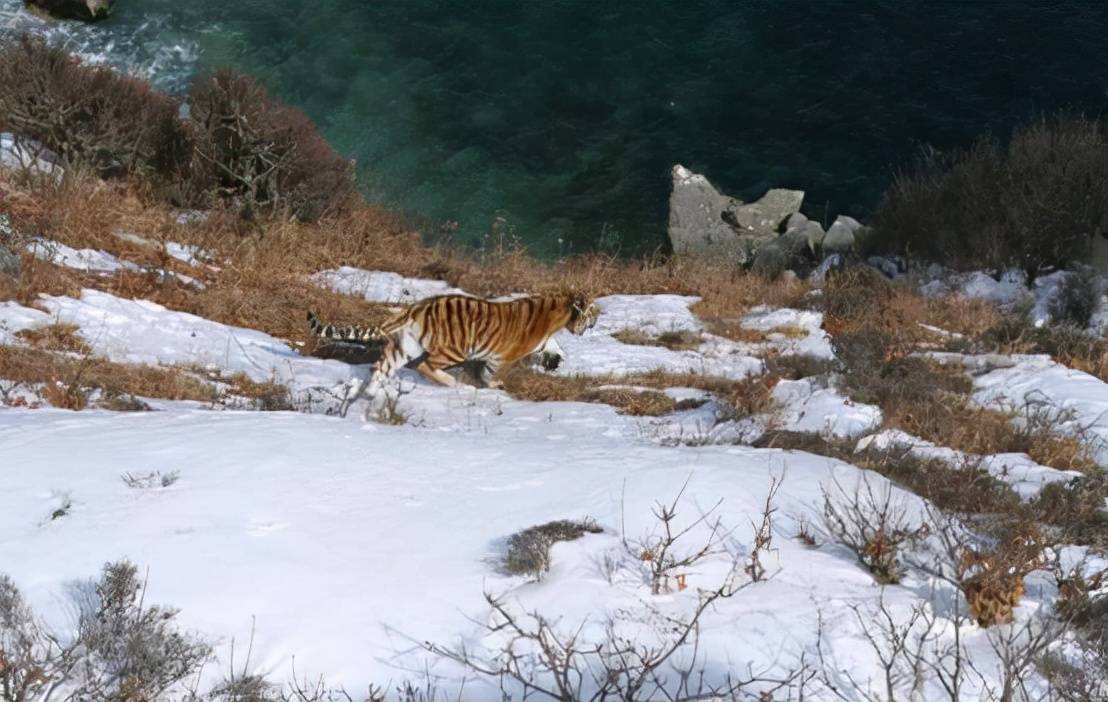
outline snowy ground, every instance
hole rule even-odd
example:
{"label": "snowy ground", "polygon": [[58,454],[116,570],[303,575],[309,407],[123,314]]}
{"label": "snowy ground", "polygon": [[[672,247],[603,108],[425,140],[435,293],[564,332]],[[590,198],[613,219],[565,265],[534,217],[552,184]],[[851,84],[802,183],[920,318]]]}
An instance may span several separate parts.
{"label": "snowy ground", "polygon": [[[327,415],[347,378],[366,369],[302,356],[286,342],[257,331],[231,327],[145,302],[85,289],[79,298],[43,296],[42,311],[0,302],[0,344],[18,343],[17,330],[61,321],[76,325],[95,353],[126,363],[200,366],[285,383],[307,413],[210,412],[186,403],[158,402],[156,413],[0,409],[0,460],[6,484],[0,499],[0,566],[59,627],[68,617],[67,584],[94,575],[104,562],[127,557],[149,571],[148,601],[180,607],[182,623],[214,640],[225,664],[233,637],[241,644],[254,628],[253,666],[281,681],[289,676],[294,655],[298,675],[322,675],[353,690],[415,676],[429,665],[447,689],[458,685],[459,670],[423,651],[420,642],[495,644],[478,636],[489,614],[481,593],[501,594],[512,609],[544,611],[568,634],[586,621],[586,636],[597,636],[606,617],[645,643],[665,636],[665,617],[688,617],[701,590],[717,588],[738,561],[740,582],[770,483],[779,478],[772,548],[764,557],[772,579],[749,586],[704,613],[700,652],[709,677],[727,670],[786,671],[815,656],[819,617],[823,617],[825,658],[860,681],[870,679],[877,663],[851,607],[871,613],[881,600],[900,616],[931,595],[936,583],[914,572],[898,586],[880,589],[846,549],[828,544],[812,548],[794,538],[802,523],[820,525],[824,490],[851,492],[864,480],[878,492],[889,491],[910,524],[920,520],[924,502],[851,465],[811,454],[727,445],[767,425],[857,439],[879,429],[880,410],[851,403],[812,379],[778,383],[776,415],[747,424],[718,422],[712,403],[663,418],[636,419],[599,404],[521,402],[498,391],[432,387],[413,374],[403,374],[405,426],[387,426]],[[598,300],[603,314],[591,334],[557,338],[569,357],[557,373],[622,374],[659,369],[743,378],[761,372],[766,352],[831,354],[818,314],[793,310],[756,310],[744,323],[767,334],[764,344],[741,344],[708,334],[688,308],[695,297],[616,295]],[[652,506],[675,497],[687,480],[678,520],[687,525],[714,508],[728,531],[723,550],[684,570],[689,589],[652,596],[642,562],[621,543],[658,532]],[[976,377],[982,402],[1044,394],[1108,437],[1108,395],[1099,380],[1033,359]],[[553,519],[593,517],[606,532],[554,546],[552,569],[539,582],[503,573],[498,562],[509,534]],[[427,282],[346,272],[325,282],[380,301],[395,302],[447,291]],[[612,336],[625,328],[656,335],[677,329],[701,333],[702,344],[693,352],[624,344]],[[1004,470],[1025,496],[1044,482],[1071,476],[1012,457]],[[966,644],[986,676],[996,668],[982,630],[971,625]],[[129,488],[119,476],[179,472],[179,480],[165,488]],[[1027,594],[1020,616],[1027,617],[1051,590],[1043,580]],[[501,699],[492,686],[470,681],[465,699]],[[681,549],[697,550],[709,536],[704,523],[687,535]],[[673,389],[673,397],[699,396],[699,391]],[[67,500],[72,505],[63,517],[50,517]],[[693,446],[676,440],[700,432]]]}

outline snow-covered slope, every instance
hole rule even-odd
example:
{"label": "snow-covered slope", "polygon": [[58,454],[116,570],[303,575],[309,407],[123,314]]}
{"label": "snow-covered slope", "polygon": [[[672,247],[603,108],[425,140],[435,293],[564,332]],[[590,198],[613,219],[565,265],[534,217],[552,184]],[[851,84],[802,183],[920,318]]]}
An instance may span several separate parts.
{"label": "snow-covered slope", "polygon": [[[759,511],[773,476],[783,476],[773,565],[781,571],[772,581],[750,588],[711,612],[705,624],[712,658],[789,666],[797,649],[813,644],[817,609],[833,610],[833,601],[871,602],[879,592],[850,555],[831,547],[813,550],[790,540],[798,515],[816,521],[822,485],[836,479],[850,490],[862,472],[826,458],[744,448],[681,449],[636,445],[619,436],[581,433],[561,423],[559,407],[534,406],[532,414],[509,420],[517,425],[546,423],[546,431],[491,437],[478,426],[460,435],[302,414],[186,411],[130,414],[44,410],[0,412],[0,445],[4,445],[5,507],[0,513],[0,561],[42,610],[64,616],[58,605],[66,583],[94,574],[105,561],[127,557],[149,569],[149,600],[180,606],[184,624],[222,640],[221,652],[255,626],[254,660],[261,669],[285,673],[294,654],[300,672],[323,673],[352,687],[395,678],[422,665],[411,641],[448,642],[475,629],[466,616],[483,617],[482,591],[511,596],[575,621],[651,598],[641,581],[609,583],[601,565],[622,550],[615,534],[623,519],[632,538],[651,532],[653,501],[672,499],[689,479],[682,509],[688,522],[722,498],[719,514],[735,530],[733,547],[739,555],[750,548],[749,519]],[[549,520],[591,516],[612,533],[556,549],[554,571],[538,584],[499,574],[495,561],[504,539],[516,530]],[[724,553],[689,571],[690,590],[663,599],[680,612],[694,605],[696,588],[714,588],[731,560]],[[180,479],[168,488],[129,489],[120,475],[179,471]],[[621,419],[593,406],[592,423],[618,424]],[[50,520],[61,494],[73,501],[68,515]]]}
{"label": "snow-covered slope", "polygon": [[[95,353],[126,363],[200,366],[286,384],[308,412],[210,412],[186,403],[160,402],[147,413],[0,409],[0,571],[9,574],[53,625],[66,624],[72,582],[94,575],[104,562],[128,558],[149,571],[147,601],[178,606],[182,623],[214,641],[222,663],[228,662],[232,641],[254,637],[251,665],[278,680],[288,679],[293,655],[299,676],[322,675],[353,690],[419,675],[429,667],[452,694],[460,684],[459,668],[424,651],[422,641],[494,646],[497,639],[479,636],[491,614],[482,593],[500,595],[513,611],[541,611],[568,634],[581,626],[585,638],[603,636],[608,618],[648,645],[693,611],[701,594],[733,576],[748,586],[704,612],[698,651],[709,677],[730,671],[783,673],[814,659],[822,620],[824,662],[863,681],[877,674],[877,662],[861,628],[881,602],[898,618],[931,601],[940,583],[913,571],[900,585],[879,588],[850,552],[819,533],[825,490],[850,495],[862,484],[890,497],[908,525],[919,524],[925,503],[875,474],[814,454],[730,445],[754,437],[766,426],[850,439],[879,429],[880,410],[852,403],[813,379],[780,382],[773,391],[776,415],[720,421],[714,399],[697,390],[669,389],[670,397],[706,399],[706,405],[657,418],[629,417],[601,404],[517,401],[500,391],[433,387],[411,372],[402,374],[404,427],[325,415],[343,382],[366,369],[302,356],[291,345],[259,331],[231,327],[150,303],[85,289],[79,298],[43,296],[43,311],[0,302],[0,344],[17,344],[16,330],[58,322],[74,324]],[[762,371],[761,352],[830,354],[818,314],[795,310],[756,310],[744,323],[767,334],[765,343],[737,343],[709,334],[689,309],[695,297],[619,295],[600,298],[601,320],[586,336],[558,335],[568,358],[557,373],[622,374],[660,369],[744,378]],[[624,544],[657,533],[656,503],[680,495],[678,529],[708,514],[720,518],[725,536],[709,556],[680,571],[686,588],[652,595],[642,554]],[[983,402],[1040,389],[1090,421],[1105,397],[1089,378],[1067,374],[1034,357],[977,378]],[[605,531],[552,549],[552,567],[539,581],[502,572],[505,539],[520,529],[558,519],[592,517]],[[750,584],[747,565],[770,485],[782,481],[772,503],[773,540],[761,557],[771,579]],[[702,343],[690,352],[623,343],[614,336],[627,328],[652,336],[675,330],[699,333]],[[992,466],[1026,495],[1045,482],[1072,477],[1012,459]],[[987,677],[996,668],[985,630],[969,625],[963,642]],[[131,487],[121,475],[177,474],[167,487]],[[699,523],[678,549],[693,552],[710,539],[708,523]],[[501,699],[487,682],[469,681],[464,699]],[[936,607],[935,646],[949,640],[948,612]],[[1029,587],[1020,616],[1034,612],[1046,590]],[[804,524],[818,533],[816,548],[795,538]],[[207,682],[226,672],[217,665],[204,670]]]}

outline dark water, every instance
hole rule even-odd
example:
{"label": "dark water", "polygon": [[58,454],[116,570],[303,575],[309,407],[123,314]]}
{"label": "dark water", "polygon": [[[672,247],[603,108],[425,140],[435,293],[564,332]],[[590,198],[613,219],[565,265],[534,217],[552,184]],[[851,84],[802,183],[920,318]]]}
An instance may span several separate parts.
{"label": "dark water", "polygon": [[[670,167],[677,162],[704,173],[725,191],[750,199],[771,187],[804,188],[808,215],[864,214],[874,206],[894,171],[924,144],[946,147],[965,144],[984,131],[1004,134],[1019,120],[1064,107],[1098,115],[1108,107],[1108,3],[1079,0],[1044,2],[773,1],[627,2],[484,0],[464,2],[334,0],[118,0],[118,17],[96,28],[69,30],[76,45],[147,70],[164,88],[180,87],[188,72],[226,63],[258,75],[274,92],[308,112],[339,151],[356,158],[369,195],[422,216],[429,234],[456,221],[455,239],[479,243],[497,217],[540,254],[608,246],[636,254],[664,242]],[[22,0],[0,0],[10,13]]]}

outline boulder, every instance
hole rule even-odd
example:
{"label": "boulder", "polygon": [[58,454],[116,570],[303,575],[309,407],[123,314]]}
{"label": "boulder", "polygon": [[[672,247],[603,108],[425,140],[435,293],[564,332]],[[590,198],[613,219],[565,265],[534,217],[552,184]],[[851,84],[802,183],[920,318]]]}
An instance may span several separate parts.
{"label": "boulder", "polygon": [[827,231],[822,243],[822,249],[825,254],[840,253],[849,253],[854,251],[855,247],[855,235],[853,230],[839,217],[831,226]]}
{"label": "boulder", "polygon": [[791,234],[795,232],[802,236],[813,256],[819,255],[822,248],[823,241],[826,235],[821,226],[817,222],[809,221],[799,227],[791,229],[786,233]]}
{"label": "boulder", "polygon": [[807,236],[807,227],[799,227],[791,230],[771,240],[765,241],[754,255],[750,270],[770,278],[775,278],[790,269],[806,269],[812,266]]}
{"label": "boulder", "polygon": [[806,216],[799,212],[797,212],[790,216],[786,221],[786,231],[803,226],[810,221]]}
{"label": "boulder", "polygon": [[781,224],[798,211],[803,198],[803,191],[771,190],[757,202],[747,204],[718,192],[704,176],[692,172],[680,165],[673,167],[673,189],[671,193],[668,234],[675,253],[729,258],[742,266],[748,264],[762,244],[775,238]]}
{"label": "boulder", "polygon": [[113,0],[24,0],[27,5],[41,10],[54,17],[62,19],[73,19],[87,21],[96,21],[105,19],[111,15]]}

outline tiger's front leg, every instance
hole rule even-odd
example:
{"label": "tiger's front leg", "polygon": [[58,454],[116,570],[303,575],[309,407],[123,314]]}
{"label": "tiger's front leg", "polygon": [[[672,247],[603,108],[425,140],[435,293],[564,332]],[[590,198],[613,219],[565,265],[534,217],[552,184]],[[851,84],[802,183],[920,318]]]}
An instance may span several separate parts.
{"label": "tiger's front leg", "polygon": [[565,358],[565,353],[557,343],[551,336],[539,350],[539,352],[543,368],[547,371],[553,371],[557,369]]}

